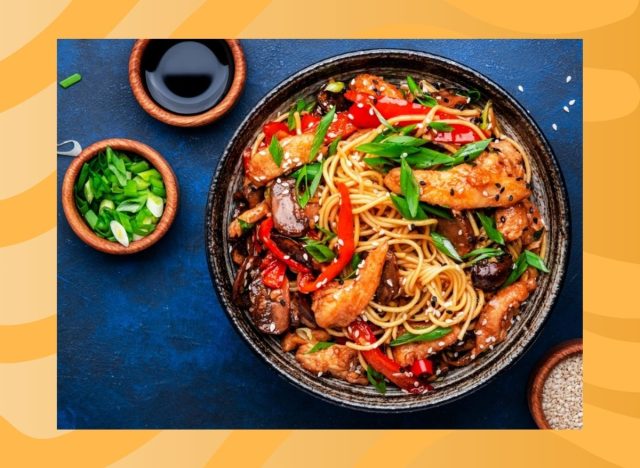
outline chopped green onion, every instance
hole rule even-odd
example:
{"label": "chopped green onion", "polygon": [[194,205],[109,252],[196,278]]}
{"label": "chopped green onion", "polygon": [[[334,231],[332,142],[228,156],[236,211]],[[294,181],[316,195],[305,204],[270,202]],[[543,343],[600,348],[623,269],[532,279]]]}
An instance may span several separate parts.
{"label": "chopped green onion", "polygon": [[525,250],[524,253],[528,265],[533,267],[545,273],[549,273],[549,271],[545,264],[543,259],[536,254],[528,250]]}
{"label": "chopped green onion", "polygon": [[127,248],[129,245],[129,240],[127,232],[121,223],[114,220],[110,222],[110,228],[113,235],[118,242]]}
{"label": "chopped green onion", "polygon": [[251,223],[247,222],[240,218],[238,218],[238,222],[243,233],[245,233],[249,231],[254,228],[254,223]]}
{"label": "chopped green onion", "polygon": [[91,228],[94,229],[98,221],[98,217],[93,211],[89,209],[88,211],[84,213],[84,215],[85,219]]}
{"label": "chopped green onion", "polygon": [[427,216],[420,205],[418,205],[415,216],[411,214],[406,199],[397,195],[390,193],[391,200],[399,213],[406,219],[413,220],[423,220],[427,219]]}
{"label": "chopped green onion", "polygon": [[434,244],[437,249],[446,255],[455,260],[461,262],[462,260],[455,248],[449,239],[442,235],[434,231],[430,233],[430,235]]}
{"label": "chopped green onion", "polygon": [[328,156],[332,156],[337,153],[337,147],[342,138],[341,134],[330,143],[328,150]]}
{"label": "chopped green onion", "polygon": [[271,139],[271,142],[269,146],[269,151],[271,155],[273,160],[278,167],[280,167],[282,162],[284,152],[282,147],[278,139],[274,135]]}
{"label": "chopped green onion", "polygon": [[333,121],[336,111],[335,105],[329,111],[320,121],[317,128],[313,139],[309,156],[308,161],[314,161],[318,153],[324,142],[325,137],[327,132],[330,125]]}
{"label": "chopped green onion", "polygon": [[359,253],[355,253],[352,257],[350,262],[345,269],[343,273],[343,279],[349,279],[354,278],[358,270],[358,265],[361,263],[362,259]]}
{"label": "chopped green onion", "polygon": [[453,331],[449,328],[435,328],[435,329],[425,333],[421,334],[415,334],[407,332],[402,335],[396,339],[390,342],[391,347],[398,346],[414,342],[431,341],[436,340],[445,336]]}
{"label": "chopped green onion", "polygon": [[416,99],[419,103],[427,107],[432,107],[438,104],[438,103],[434,98],[427,94],[422,91],[415,81],[411,76],[407,76],[407,84],[411,93]]}
{"label": "chopped green onion", "polygon": [[310,354],[315,353],[322,350],[327,349],[334,345],[336,343],[331,342],[327,342],[322,341],[318,342],[308,351],[304,354]]}
{"label": "chopped green onion", "polygon": [[453,217],[450,210],[446,208],[441,207],[432,205],[422,202],[420,202],[420,206],[425,212],[444,219],[453,219]]}
{"label": "chopped green onion", "polygon": [[153,215],[158,218],[162,216],[164,205],[163,199],[162,198],[151,193],[149,193],[146,203],[146,206]]}
{"label": "chopped green onion", "polygon": [[476,213],[489,239],[501,245],[504,245],[504,239],[501,233],[497,230],[494,218],[486,215],[482,211],[477,211]]}
{"label": "chopped green onion", "polygon": [[60,81],[59,84],[63,89],[66,89],[82,80],[82,76],[78,73],[75,73]]}
{"label": "chopped green onion", "polygon": [[492,140],[490,139],[486,139],[467,144],[460,148],[453,156],[451,160],[444,165],[448,167],[452,167],[459,164],[468,162],[473,160],[479,156],[486,148]]}
{"label": "chopped green onion", "polygon": [[422,146],[427,143],[427,140],[406,135],[394,135],[396,136],[391,136],[382,141],[385,143],[396,144],[406,146]]}
{"label": "chopped green onion", "polygon": [[316,260],[321,263],[325,263],[330,261],[335,258],[335,253],[329,248],[321,243],[312,241],[308,243],[304,246],[305,250]]}
{"label": "chopped green onion", "polygon": [[534,253],[528,250],[524,250],[520,255],[516,261],[510,274],[503,285],[505,287],[515,282],[524,272],[528,266],[535,268],[543,272],[548,273],[549,271],[541,257]]}
{"label": "chopped green onion", "polygon": [[414,176],[411,168],[404,157],[401,161],[401,165],[400,184],[402,193],[404,194],[409,212],[412,217],[416,217],[418,209],[420,192],[418,184]]}
{"label": "chopped green onion", "polygon": [[333,93],[338,93],[342,92],[345,86],[344,82],[336,81],[332,82],[331,82],[326,85],[325,90],[330,92]]}
{"label": "chopped green onion", "polygon": [[383,375],[375,370],[369,365],[367,368],[367,376],[368,380],[371,384],[379,393],[384,394],[386,393],[386,383]]}
{"label": "chopped green onion", "polygon": [[449,132],[453,130],[452,126],[446,123],[437,121],[429,122],[428,126],[439,132]]}

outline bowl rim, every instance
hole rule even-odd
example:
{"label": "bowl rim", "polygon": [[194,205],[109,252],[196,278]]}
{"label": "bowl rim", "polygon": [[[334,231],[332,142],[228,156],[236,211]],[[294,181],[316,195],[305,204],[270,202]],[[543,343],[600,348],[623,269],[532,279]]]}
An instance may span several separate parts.
{"label": "bowl rim", "polygon": [[[61,192],[61,200],[65,216],[71,228],[80,239],[88,245],[101,252],[118,255],[126,255],[136,253],[146,249],[156,243],[165,235],[175,218],[178,206],[179,194],[177,179],[170,165],[160,153],[146,144],[133,140],[121,138],[111,138],[96,142],[87,147],[71,162],[64,175]],[[98,153],[106,149],[107,147],[136,154],[149,162],[162,175],[167,194],[163,213],[154,231],[140,240],[133,241],[126,247],[117,242],[108,241],[96,235],[86,223],[79,211],[74,200],[74,186],[81,169],[84,163],[96,157]]]}
{"label": "bowl rim", "polygon": [[129,69],[128,73],[130,85],[134,96],[141,107],[150,115],[160,121],[169,125],[181,127],[196,127],[209,124],[217,120],[230,110],[236,103],[244,87],[246,79],[246,61],[243,50],[238,39],[218,39],[226,42],[231,52],[234,63],[234,74],[232,82],[223,99],[213,107],[202,113],[190,115],[184,115],[171,112],[160,106],[150,97],[144,84],[141,73],[140,66],[144,52],[152,40],[172,40],[170,39],[139,39],[134,43],[129,60]]}
{"label": "bowl rim", "polygon": [[547,419],[542,405],[544,386],[550,373],[561,361],[578,354],[583,355],[583,338],[576,338],[560,343],[549,350],[537,365],[530,379],[528,392],[528,404],[532,417],[539,429],[554,429],[549,423]]}
{"label": "bowl rim", "polygon": [[[541,129],[528,112],[508,91],[479,71],[448,58],[432,53],[411,49],[387,48],[373,48],[349,52],[325,58],[305,67],[283,79],[255,104],[238,126],[218,162],[211,180],[205,212],[205,253],[212,283],[222,309],[245,344],[282,378],[310,395],[338,406],[373,413],[421,411],[451,403],[465,397],[489,384],[501,373],[515,364],[531,347],[540,335],[565,281],[566,271],[571,253],[571,211],[564,177],[554,152]],[[423,400],[400,406],[389,404],[363,404],[335,396],[301,380],[273,362],[271,357],[245,335],[239,324],[245,317],[236,317],[231,308],[233,304],[224,287],[226,264],[219,262],[215,253],[210,250],[211,240],[214,236],[212,210],[216,202],[216,195],[226,160],[235,156],[231,153],[235,142],[249,128],[252,117],[269,103],[282,89],[312,73],[318,68],[338,62],[362,57],[377,58],[382,55],[414,56],[426,61],[433,61],[456,68],[458,72],[472,76],[477,83],[502,95],[531,129],[542,145],[542,149],[551,159],[553,173],[560,181],[559,187],[554,187],[565,216],[558,224],[557,228],[561,235],[561,261],[556,264],[556,278],[550,290],[545,292],[547,299],[535,332],[525,335],[517,347],[502,350],[502,354],[509,358],[506,363],[495,363],[493,359],[485,368],[486,375],[472,386],[447,398],[434,401]],[[221,256],[228,257],[223,251]],[[381,68],[390,68],[382,64]],[[226,202],[228,198],[221,196]]]}

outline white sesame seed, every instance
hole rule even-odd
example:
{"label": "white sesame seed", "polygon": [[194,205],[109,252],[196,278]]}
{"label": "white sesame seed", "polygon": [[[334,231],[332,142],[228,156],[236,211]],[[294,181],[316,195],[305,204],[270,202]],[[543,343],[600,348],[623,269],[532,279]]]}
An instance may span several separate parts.
{"label": "white sesame seed", "polygon": [[566,83],[569,83],[572,79],[572,78],[570,75],[566,77]]}
{"label": "white sesame seed", "polygon": [[524,87],[522,85],[518,85],[518,89],[520,92],[524,92]]}
{"label": "white sesame seed", "polygon": [[574,99],[573,99],[569,101],[569,105],[572,106],[575,104],[576,100]]}
{"label": "white sesame seed", "polygon": [[552,125],[552,129],[555,131],[557,131],[558,127],[556,123],[553,123]]}
{"label": "white sesame seed", "polygon": [[564,105],[563,110],[568,113],[569,112],[570,112],[568,107],[566,105],[565,107]]}

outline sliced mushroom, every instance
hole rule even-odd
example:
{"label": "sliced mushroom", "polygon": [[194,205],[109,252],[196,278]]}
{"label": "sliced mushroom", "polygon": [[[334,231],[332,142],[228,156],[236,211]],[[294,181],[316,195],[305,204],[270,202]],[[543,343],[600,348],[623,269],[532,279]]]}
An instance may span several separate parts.
{"label": "sliced mushroom", "polygon": [[375,300],[379,303],[385,305],[398,297],[400,292],[400,279],[399,270],[395,253],[388,251],[385,257],[385,262],[382,271],[380,282],[376,291]]}
{"label": "sliced mushroom", "polygon": [[451,241],[459,254],[464,255],[472,250],[475,240],[472,228],[467,216],[460,213],[458,213],[451,219],[438,219],[436,231],[444,236]]}
{"label": "sliced mushroom", "polygon": [[265,286],[260,275],[256,275],[255,279],[249,284],[250,315],[254,323],[259,330],[264,333],[278,335],[286,332],[290,325],[289,304],[290,301],[288,281],[286,279],[281,289],[272,289]]}
{"label": "sliced mushroom", "polygon": [[342,92],[337,93],[328,91],[326,89],[322,89],[316,96],[317,105],[316,109],[316,113],[322,115],[328,112],[331,108],[335,106],[337,112],[344,111],[348,109],[351,103],[344,97],[344,93]]}
{"label": "sliced mushroom", "polygon": [[292,178],[278,179],[273,185],[271,191],[271,209],[275,228],[281,233],[291,237],[300,237],[308,230],[308,219],[304,209],[300,207],[296,198],[295,191],[295,180]]}
{"label": "sliced mushroom", "polygon": [[512,269],[513,261],[510,255],[506,254],[499,257],[483,259],[474,264],[471,269],[471,275],[473,286],[484,291],[496,291],[505,282]]}

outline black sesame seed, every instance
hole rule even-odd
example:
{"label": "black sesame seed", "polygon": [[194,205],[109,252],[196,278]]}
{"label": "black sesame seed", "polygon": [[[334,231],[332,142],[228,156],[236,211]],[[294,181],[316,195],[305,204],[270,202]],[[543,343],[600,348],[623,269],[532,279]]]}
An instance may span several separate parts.
{"label": "black sesame seed", "polygon": [[500,195],[498,194],[495,195],[495,200],[498,201],[500,197]]}
{"label": "black sesame seed", "polygon": [[510,200],[508,201],[512,201],[513,199],[513,195],[509,195],[508,199]]}
{"label": "black sesame seed", "polygon": [[420,185],[425,186],[426,184],[427,183],[423,180],[420,180],[419,183]]}
{"label": "black sesame seed", "polygon": [[506,217],[505,216],[501,216],[500,218],[500,222],[503,223],[507,222],[506,221]]}
{"label": "black sesame seed", "polygon": [[518,177],[517,176],[516,181],[522,181],[523,179],[523,177]]}
{"label": "black sesame seed", "polygon": [[437,300],[436,296],[432,296],[430,302],[431,306],[434,307],[435,307],[435,306],[437,302]]}
{"label": "black sesame seed", "polygon": [[538,223],[538,219],[539,218],[535,217],[533,219],[534,224],[537,224]]}
{"label": "black sesame seed", "polygon": [[498,189],[499,188],[501,187],[501,184],[496,182],[495,185]]}
{"label": "black sesame seed", "polygon": [[280,299],[279,302],[281,306],[285,306],[286,303],[284,299]]}
{"label": "black sesame seed", "polygon": [[503,193],[505,191],[505,187],[502,187],[500,191],[500,193]]}
{"label": "black sesame seed", "polygon": [[450,195],[453,196],[454,194],[454,190],[452,187],[450,190]]}

